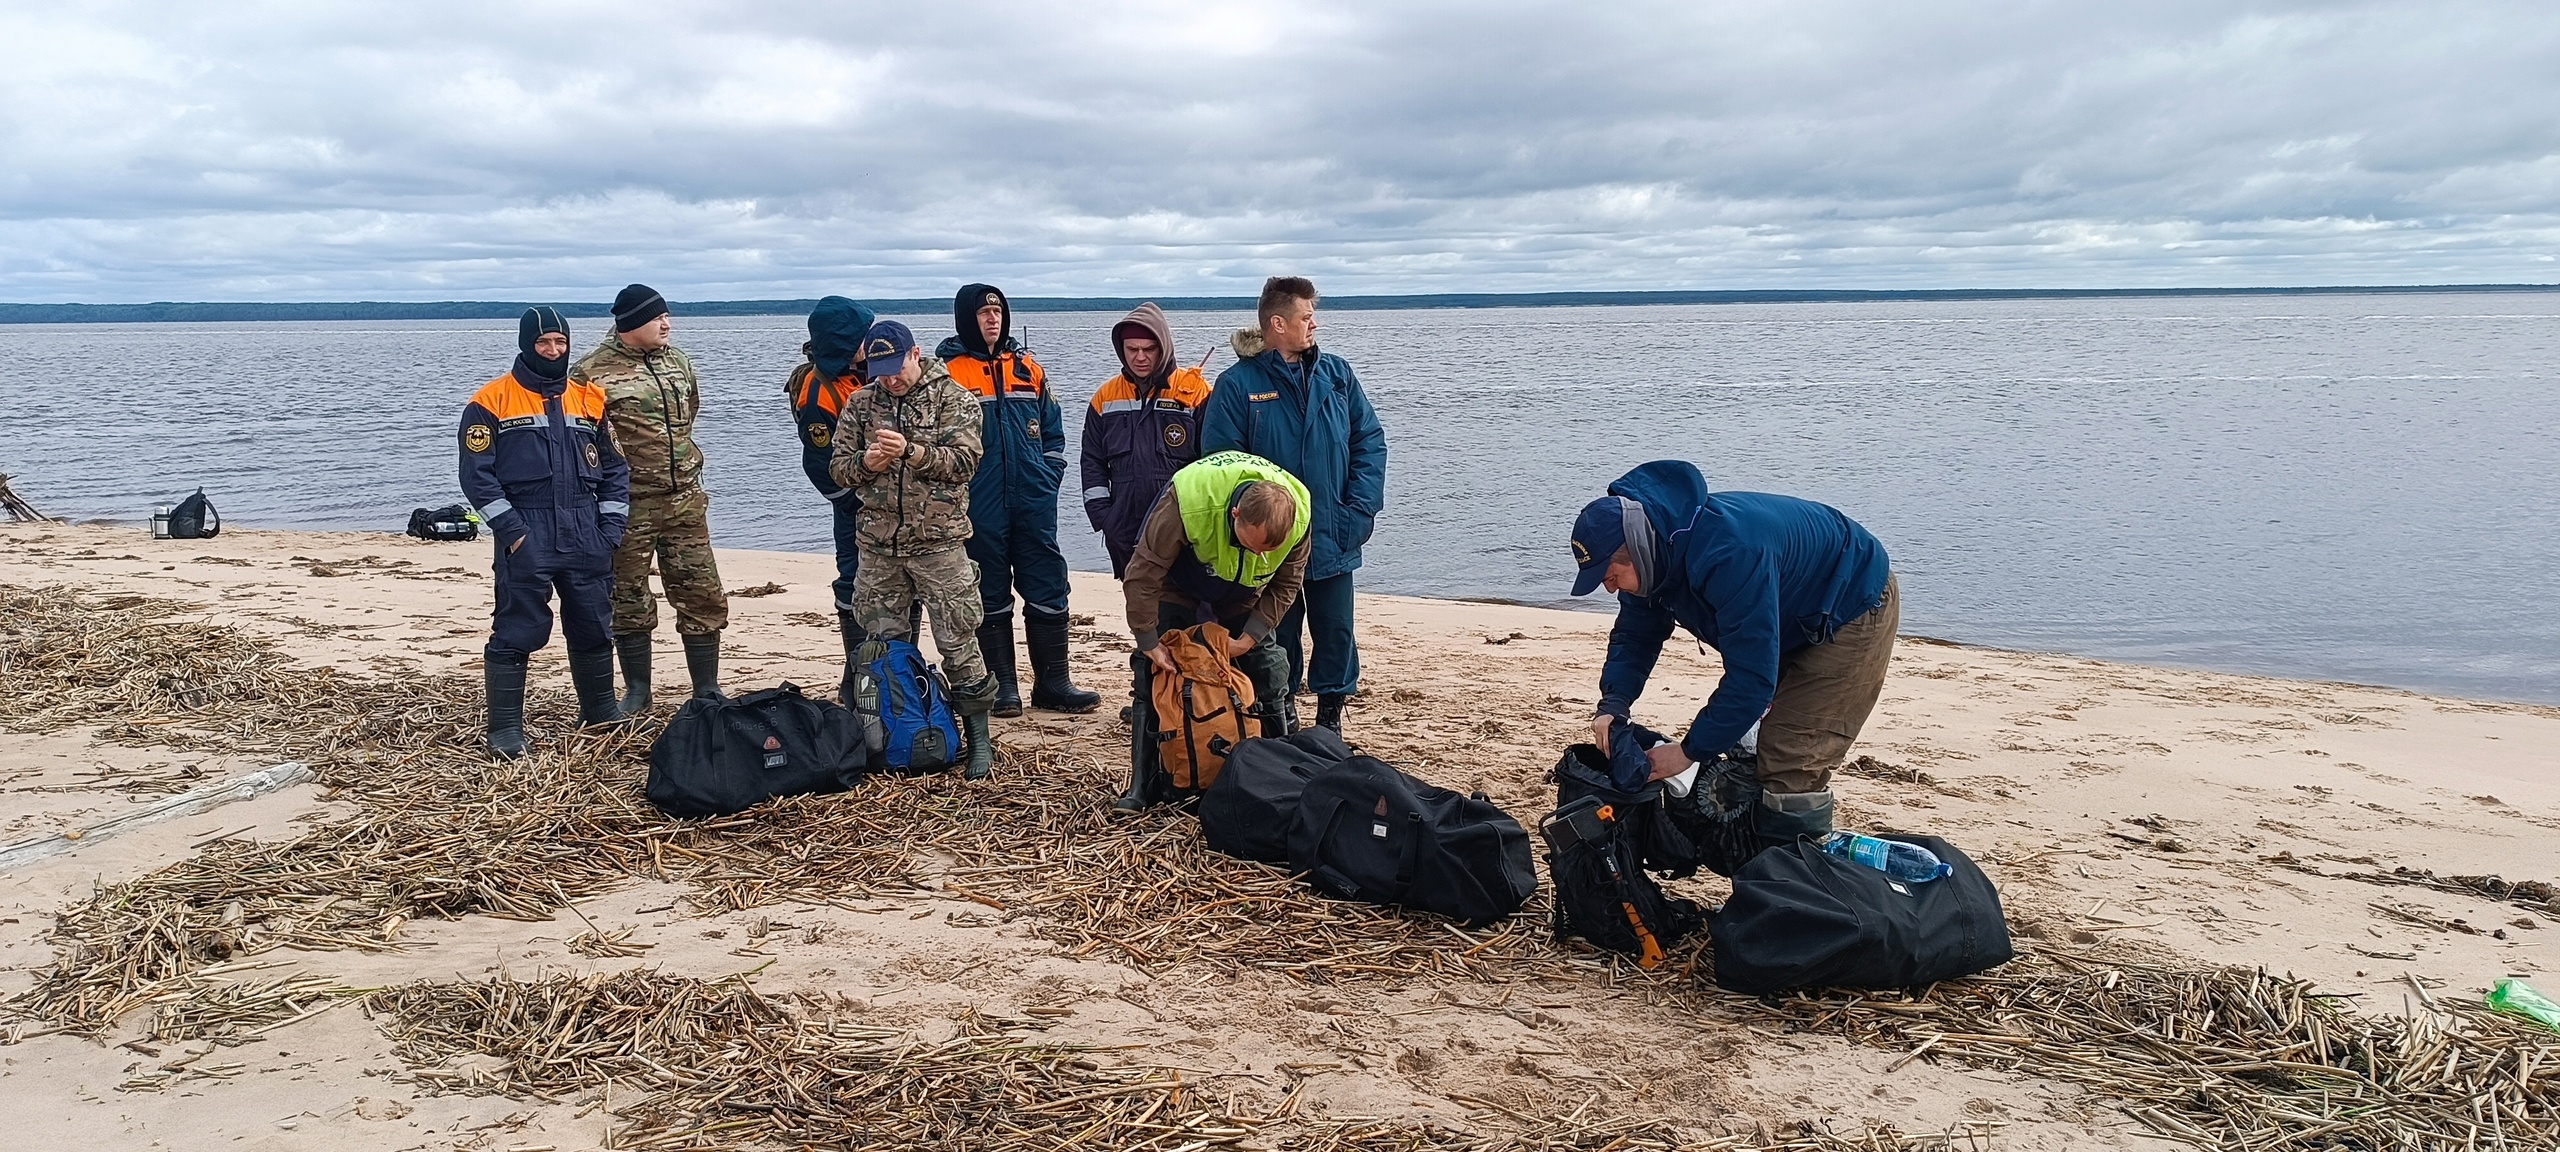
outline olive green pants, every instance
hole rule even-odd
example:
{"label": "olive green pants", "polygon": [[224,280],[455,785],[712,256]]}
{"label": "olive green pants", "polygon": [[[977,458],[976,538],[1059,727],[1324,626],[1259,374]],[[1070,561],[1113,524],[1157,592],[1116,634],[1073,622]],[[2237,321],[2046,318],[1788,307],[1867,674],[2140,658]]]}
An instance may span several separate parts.
{"label": "olive green pants", "polygon": [[1757,768],[1764,788],[1775,793],[1824,791],[1879,700],[1899,625],[1898,578],[1889,576],[1881,601],[1873,609],[1837,630],[1830,641],[1800,649],[1782,658],[1774,700],[1760,725]]}

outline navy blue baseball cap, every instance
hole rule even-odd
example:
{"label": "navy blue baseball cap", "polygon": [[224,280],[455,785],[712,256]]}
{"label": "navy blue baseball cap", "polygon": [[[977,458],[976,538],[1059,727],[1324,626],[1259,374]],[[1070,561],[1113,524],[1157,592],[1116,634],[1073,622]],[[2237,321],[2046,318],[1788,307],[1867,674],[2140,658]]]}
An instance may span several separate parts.
{"label": "navy blue baseball cap", "polygon": [[1586,596],[1599,587],[1611,562],[1625,544],[1624,506],[1620,497],[1612,495],[1596,499],[1582,509],[1573,528],[1571,540],[1578,571],[1571,595]]}
{"label": "navy blue baseball cap", "polygon": [[896,373],[908,353],[915,349],[913,333],[903,323],[892,320],[882,320],[872,325],[864,341],[860,358],[866,378]]}

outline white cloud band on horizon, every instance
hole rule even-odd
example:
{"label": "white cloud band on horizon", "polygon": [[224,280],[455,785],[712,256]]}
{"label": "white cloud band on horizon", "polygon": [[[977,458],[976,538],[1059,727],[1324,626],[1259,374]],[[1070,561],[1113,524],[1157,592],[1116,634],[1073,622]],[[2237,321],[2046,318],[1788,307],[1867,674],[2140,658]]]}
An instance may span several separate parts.
{"label": "white cloud band on horizon", "polygon": [[679,298],[939,295],[961,280],[992,278],[1025,295],[1237,294],[1276,270],[1309,273],[1330,293],[1682,288],[2068,287],[2553,281],[2560,244],[2559,7],[2505,2],[2215,4],[2171,1],[2121,9],[2062,3],[1628,5],[1595,11],[1523,4],[953,4],[565,5],[448,4],[405,10],[280,3],[245,11],[139,4],[0,13],[0,298],[19,300],[584,298],[640,278]]}

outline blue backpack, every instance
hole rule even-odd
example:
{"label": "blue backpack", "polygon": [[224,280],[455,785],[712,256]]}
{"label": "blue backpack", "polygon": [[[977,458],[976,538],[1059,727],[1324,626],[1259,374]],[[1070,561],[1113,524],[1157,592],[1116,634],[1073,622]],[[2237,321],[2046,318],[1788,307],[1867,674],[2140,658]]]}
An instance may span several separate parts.
{"label": "blue backpack", "polygon": [[927,663],[918,649],[906,640],[868,641],[858,653],[842,697],[858,718],[872,769],[927,774],[949,769],[958,762],[963,744],[950,701],[950,692],[938,668]]}

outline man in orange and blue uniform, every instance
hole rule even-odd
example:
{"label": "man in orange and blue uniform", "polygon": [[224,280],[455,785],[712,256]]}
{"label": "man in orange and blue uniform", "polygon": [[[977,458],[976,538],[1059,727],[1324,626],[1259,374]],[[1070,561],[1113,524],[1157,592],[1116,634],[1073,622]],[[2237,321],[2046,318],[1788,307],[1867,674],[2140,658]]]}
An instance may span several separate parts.
{"label": "man in orange and blue uniform", "polygon": [[482,386],[463,409],[459,430],[461,490],[493,533],[495,548],[495,604],[491,637],[484,652],[488,750],[502,759],[524,755],[523,703],[529,654],[547,645],[553,620],[551,597],[557,591],[569,663],[584,726],[610,724],[621,718],[614,691],[614,651],[610,630],[613,554],[627,528],[629,473],[606,428],[606,398],[602,387],[568,379],[569,330],[557,309],[536,306],[520,317],[519,354],[509,372]]}
{"label": "man in orange and blue uniform", "polygon": [[1018,589],[1024,604],[1024,631],[1034,670],[1033,707],[1076,714],[1098,708],[1100,695],[1074,686],[1068,673],[1068,572],[1057,541],[1057,503],[1065,466],[1062,412],[1046,386],[1045,371],[1010,334],[1010,301],[990,284],[967,284],[954,302],[955,336],[944,341],[934,353],[957,384],[978,397],[983,407],[983,457],[971,482],[969,557],[978,564],[984,620],[976,635],[998,687],[994,715],[1018,716],[1022,709],[1013,641],[1012,601]]}
{"label": "man in orange and blue uniform", "polygon": [[828,471],[833,454],[832,437],[846,398],[864,385],[859,359],[863,342],[876,317],[872,310],[849,298],[830,295],[819,300],[808,318],[807,362],[796,368],[787,386],[801,443],[803,473],[831,506],[833,543],[838,575],[831,586],[844,649],[849,658],[868,637],[854,608],[853,593],[859,568],[858,519],[860,501],[851,488],[835,481]]}

